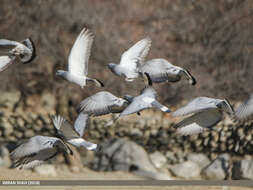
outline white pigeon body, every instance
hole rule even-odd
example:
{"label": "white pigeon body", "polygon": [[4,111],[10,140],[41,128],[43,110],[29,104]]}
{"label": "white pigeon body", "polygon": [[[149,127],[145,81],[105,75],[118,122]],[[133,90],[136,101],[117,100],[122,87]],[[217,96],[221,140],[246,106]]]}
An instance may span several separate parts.
{"label": "white pigeon body", "polygon": [[181,80],[182,77],[186,78],[189,82],[190,84],[194,85],[196,84],[196,80],[195,79],[187,70],[180,67],[174,65],[164,59],[153,59],[146,62],[146,63],[141,65],[140,70],[142,73],[147,72],[150,77],[152,81],[152,82],[156,83],[167,82],[176,82],[180,80]]}
{"label": "white pigeon body", "polygon": [[0,72],[3,71],[8,68],[11,64],[15,63],[19,63],[26,64],[31,62],[36,56],[35,45],[34,47],[33,41],[29,38],[19,42],[13,41],[5,39],[0,39],[0,46],[9,46],[13,48],[9,51],[5,53],[9,55],[0,56]]}
{"label": "white pigeon body", "polygon": [[49,159],[50,159],[56,155],[61,152],[64,152],[72,154],[72,152],[70,148],[60,139],[55,137],[41,136],[35,136],[31,138],[27,141],[28,142],[22,144],[15,149],[11,152],[11,157],[15,160],[14,165],[14,167],[16,167],[20,169],[25,169],[32,168],[41,164],[45,161]]}
{"label": "white pigeon body", "polygon": [[75,121],[74,126],[62,117],[60,116],[56,116],[53,118],[53,122],[58,134],[62,139],[68,143],[73,145],[77,147],[83,147],[89,150],[95,151],[99,149],[98,145],[87,141],[82,138],[82,137],[84,134],[85,130],[88,125],[89,116],[86,114],[80,113]]}
{"label": "white pigeon body", "polygon": [[191,114],[194,114],[189,117],[188,117],[177,124],[176,123],[177,132],[182,135],[188,135],[197,134],[202,132],[207,129],[210,129],[223,119],[222,118],[223,112],[225,112],[232,116],[233,116],[234,112],[232,107],[229,102],[225,99],[224,100],[205,97],[198,97],[193,100],[186,105],[181,108],[180,108],[173,113],[173,116],[183,116]]}
{"label": "white pigeon body", "polygon": [[134,80],[139,77],[143,77],[142,73],[139,70],[139,68],[144,61],[148,53],[151,46],[151,39],[148,37],[139,41],[133,46],[123,53],[121,57],[120,64],[108,64],[109,69],[115,74],[119,76],[124,77],[126,81],[130,82]]}
{"label": "white pigeon body", "polygon": [[88,30],[89,29],[84,28],[79,35],[76,40],[70,52],[68,60],[68,71],[58,70],[56,73],[56,75],[60,76],[64,79],[70,82],[74,83],[78,85],[82,88],[87,85],[87,81],[94,82],[96,86],[102,87],[104,86],[102,82],[97,79],[90,78],[86,75],[88,75],[88,63],[90,55],[92,45],[94,38],[93,34]]}

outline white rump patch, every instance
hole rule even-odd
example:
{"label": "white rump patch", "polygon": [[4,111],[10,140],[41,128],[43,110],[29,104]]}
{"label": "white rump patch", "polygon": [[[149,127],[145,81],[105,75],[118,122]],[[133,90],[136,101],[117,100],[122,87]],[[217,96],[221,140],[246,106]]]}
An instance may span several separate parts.
{"label": "white rump patch", "polygon": [[166,106],[164,106],[160,109],[165,112],[169,110]]}
{"label": "white rump patch", "polygon": [[155,101],[155,99],[148,97],[144,97],[142,100],[146,103],[150,104],[151,103],[154,101]]}

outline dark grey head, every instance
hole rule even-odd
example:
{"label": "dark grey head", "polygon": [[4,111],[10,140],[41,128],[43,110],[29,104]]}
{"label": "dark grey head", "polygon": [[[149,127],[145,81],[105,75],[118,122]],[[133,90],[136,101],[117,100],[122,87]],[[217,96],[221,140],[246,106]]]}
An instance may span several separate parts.
{"label": "dark grey head", "polygon": [[113,72],[114,72],[116,65],[117,64],[112,63],[110,63],[106,66]]}
{"label": "dark grey head", "polygon": [[134,97],[130,95],[124,95],[124,97],[122,97],[130,103],[132,102]]}

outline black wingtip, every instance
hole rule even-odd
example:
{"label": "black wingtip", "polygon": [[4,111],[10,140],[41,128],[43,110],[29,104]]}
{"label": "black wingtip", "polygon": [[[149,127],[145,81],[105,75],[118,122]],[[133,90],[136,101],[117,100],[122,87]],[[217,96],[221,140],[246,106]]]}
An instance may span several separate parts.
{"label": "black wingtip", "polygon": [[[25,64],[29,63],[33,61],[37,55],[36,48],[34,42],[30,36],[27,40],[29,40],[31,43],[33,51],[32,50],[32,55],[30,59],[24,62],[21,63]],[[27,46],[26,43],[25,45]]]}
{"label": "black wingtip", "polygon": [[96,79],[99,84],[99,87],[104,87],[105,86],[102,81],[101,81],[97,79]]}
{"label": "black wingtip", "polygon": [[191,83],[193,86],[197,84],[197,83],[196,79],[192,76],[192,82]]}
{"label": "black wingtip", "polygon": [[190,84],[193,85],[193,86],[197,84],[197,83],[196,79],[192,76],[190,72],[186,69],[187,74],[191,77],[190,78],[189,81],[190,79]]}
{"label": "black wingtip", "polygon": [[152,81],[150,75],[146,72],[143,73],[146,75],[146,76],[148,80],[148,86],[152,86]]}
{"label": "black wingtip", "polygon": [[233,107],[227,98],[224,99],[224,100],[228,105],[232,111],[233,114],[235,112]]}

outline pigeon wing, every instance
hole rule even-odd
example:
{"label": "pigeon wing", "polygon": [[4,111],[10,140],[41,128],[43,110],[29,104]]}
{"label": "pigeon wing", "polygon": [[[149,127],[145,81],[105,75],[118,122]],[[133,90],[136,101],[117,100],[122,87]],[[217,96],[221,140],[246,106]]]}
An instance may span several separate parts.
{"label": "pigeon wing", "polygon": [[36,153],[30,155],[17,159],[14,163],[14,167],[21,168],[19,169],[24,169],[35,168],[33,167],[43,164],[45,160],[46,161],[52,158],[57,155],[57,149],[55,148],[48,148],[50,149],[45,149],[41,150]]}
{"label": "pigeon wing", "polygon": [[75,130],[71,123],[61,116],[54,116],[53,119],[53,123],[55,128],[56,128],[58,135],[65,140],[67,140],[73,138],[79,137],[79,135]]}
{"label": "pigeon wing", "polygon": [[183,120],[177,124],[176,124],[175,128],[178,128],[177,131],[178,134],[185,135],[189,135],[201,133],[203,131],[208,128],[210,128],[218,123],[222,118],[222,114],[219,110],[215,109],[209,109],[202,112],[197,113]]}
{"label": "pigeon wing", "polygon": [[126,67],[131,70],[136,70],[140,65],[140,63],[143,63],[150,49],[151,45],[151,39],[148,37],[139,41],[133,46],[123,53],[121,57],[120,65]]}
{"label": "pigeon wing", "polygon": [[8,56],[0,56],[0,72],[1,72],[8,68],[11,64],[15,63],[15,58],[11,58]]}
{"label": "pigeon wing", "polygon": [[88,114],[92,116],[98,116],[105,115],[111,113],[112,110],[111,110],[114,105],[113,102],[114,99],[117,99],[117,97],[107,92],[103,91],[87,98],[82,101],[77,108],[78,112],[82,112]]}
{"label": "pigeon wing", "polygon": [[81,112],[78,116],[76,120],[75,121],[74,126],[75,130],[79,135],[81,138],[84,134],[84,132],[88,125],[89,118],[88,114],[85,114]]}
{"label": "pigeon wing", "polygon": [[79,35],[76,40],[71,50],[68,61],[68,69],[70,73],[80,76],[84,76],[83,75],[87,76],[88,72],[88,63],[90,55],[92,45],[94,38],[93,34],[88,30],[89,29],[84,28]]}
{"label": "pigeon wing", "polygon": [[15,150],[11,152],[11,157],[15,159],[20,158],[34,154],[36,154],[41,151],[45,149],[50,149],[54,148],[55,145],[57,145],[57,147],[61,147],[63,149],[67,151],[65,144],[58,138],[53,137],[41,136],[35,136],[31,138],[30,138],[26,143],[22,144],[15,149]]}
{"label": "pigeon wing", "polygon": [[168,72],[169,69],[175,67],[171,63],[164,59],[153,59],[146,62],[146,63],[142,65],[140,69],[142,73],[148,73],[151,78],[153,82],[158,82],[156,83],[167,81],[171,82],[175,82],[179,81],[181,77],[175,74]]}
{"label": "pigeon wing", "polygon": [[30,52],[23,58],[21,60],[23,64],[29,63],[35,59],[36,55],[36,49],[34,43],[31,38],[28,38],[20,42],[23,44],[31,51],[27,51]]}
{"label": "pigeon wing", "polygon": [[151,107],[151,104],[149,104],[143,101],[139,98],[134,98],[134,99],[123,111],[122,113],[121,111],[120,117],[123,116],[139,112],[143,110]]}
{"label": "pigeon wing", "polygon": [[211,98],[203,97],[199,97],[194,99],[186,105],[181,108],[180,108],[173,113],[173,116],[182,116],[193,113],[197,113],[206,110],[206,109],[217,108],[216,104],[214,102],[215,100]]}
{"label": "pigeon wing", "polygon": [[0,39],[0,46],[16,46],[20,44],[19,42],[9,40],[5,39]]}
{"label": "pigeon wing", "polygon": [[246,120],[252,116],[253,114],[253,94],[251,94],[249,98],[236,109],[235,114],[236,119],[241,120]]}

